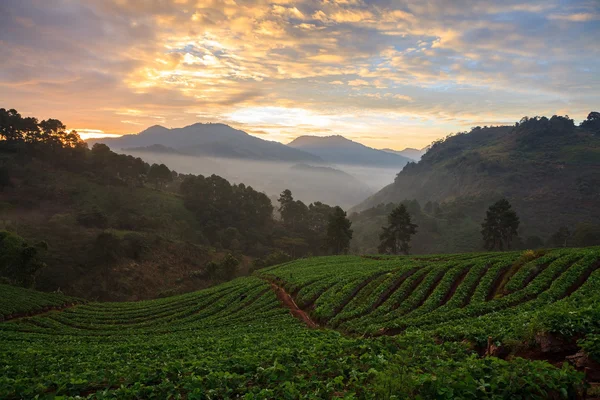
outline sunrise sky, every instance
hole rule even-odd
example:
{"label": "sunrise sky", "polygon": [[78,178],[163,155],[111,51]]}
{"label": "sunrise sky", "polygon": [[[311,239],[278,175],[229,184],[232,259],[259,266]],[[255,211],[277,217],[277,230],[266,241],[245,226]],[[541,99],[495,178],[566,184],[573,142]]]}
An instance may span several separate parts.
{"label": "sunrise sky", "polygon": [[85,136],[135,133],[155,124],[176,128],[196,122],[223,122],[269,140],[288,142],[302,134],[330,135],[337,133],[377,148],[422,147],[451,132],[466,130],[473,126],[513,123],[523,116],[567,114],[578,122],[600,104],[600,0],[565,1],[367,0],[270,1],[252,0],[1,0],[0,9],[0,107],[15,108],[23,115],[58,118]]}

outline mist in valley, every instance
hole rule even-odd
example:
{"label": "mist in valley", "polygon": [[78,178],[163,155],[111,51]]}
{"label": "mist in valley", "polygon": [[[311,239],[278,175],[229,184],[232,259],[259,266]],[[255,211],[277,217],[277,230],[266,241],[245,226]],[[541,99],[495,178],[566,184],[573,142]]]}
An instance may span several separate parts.
{"label": "mist in valley", "polygon": [[140,158],[149,163],[165,164],[169,169],[185,174],[218,175],[236,184],[242,183],[275,198],[285,189],[291,190],[295,198],[308,204],[317,201],[347,209],[359,203],[393,181],[394,177],[400,171],[390,168],[380,168],[352,165],[318,165],[303,163],[268,161],[260,161],[245,159],[205,157],[121,149],[119,152]]}

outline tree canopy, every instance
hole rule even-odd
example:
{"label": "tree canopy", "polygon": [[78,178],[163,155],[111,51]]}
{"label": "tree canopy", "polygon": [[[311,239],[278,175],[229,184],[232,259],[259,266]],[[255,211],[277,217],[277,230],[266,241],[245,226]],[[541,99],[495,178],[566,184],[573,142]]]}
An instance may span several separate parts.
{"label": "tree canopy", "polygon": [[411,236],[416,234],[418,226],[411,222],[411,217],[404,204],[400,204],[392,210],[388,217],[388,226],[383,227],[380,237],[379,253],[386,253],[397,254],[401,252],[409,255]]}
{"label": "tree canopy", "polygon": [[334,207],[329,219],[327,227],[327,248],[335,254],[343,254],[348,252],[350,241],[352,238],[353,232],[351,228],[352,223],[348,220],[346,212],[338,206]]}
{"label": "tree canopy", "polygon": [[517,231],[520,223],[519,218],[507,199],[501,199],[489,207],[484,221],[482,224],[482,234],[486,250],[498,250],[502,251],[506,249],[510,249],[513,241],[518,235]]}

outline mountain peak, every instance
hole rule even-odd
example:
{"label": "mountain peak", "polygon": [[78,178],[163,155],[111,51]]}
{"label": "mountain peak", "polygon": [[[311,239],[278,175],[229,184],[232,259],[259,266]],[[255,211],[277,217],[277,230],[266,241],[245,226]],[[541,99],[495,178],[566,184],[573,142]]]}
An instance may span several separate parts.
{"label": "mountain peak", "polygon": [[288,144],[287,146],[306,151],[320,157],[326,161],[338,164],[346,164],[392,168],[402,168],[407,162],[412,160],[401,155],[390,153],[372,148],[339,135],[323,136],[325,137],[317,136],[305,135],[297,138]]}
{"label": "mountain peak", "polygon": [[161,125],[153,125],[138,133],[138,135],[142,134],[153,133],[163,133],[171,130]]}
{"label": "mountain peak", "polygon": [[403,150],[394,150],[389,148],[385,148],[381,150],[383,151],[392,154],[403,156],[415,161],[419,161],[423,155],[424,155],[427,150],[427,146],[426,148],[420,150],[415,148],[406,148]]}
{"label": "mountain peak", "polygon": [[301,161],[318,163],[323,161],[318,157],[298,149],[291,148],[277,142],[271,142],[252,136],[245,132],[221,123],[196,123],[180,128],[169,129],[159,125],[152,126],[137,134],[127,135],[117,138],[104,138],[96,141],[117,148],[123,149],[130,148],[143,149],[148,152],[166,153],[165,148],[186,155],[279,161],[290,161],[294,162]]}

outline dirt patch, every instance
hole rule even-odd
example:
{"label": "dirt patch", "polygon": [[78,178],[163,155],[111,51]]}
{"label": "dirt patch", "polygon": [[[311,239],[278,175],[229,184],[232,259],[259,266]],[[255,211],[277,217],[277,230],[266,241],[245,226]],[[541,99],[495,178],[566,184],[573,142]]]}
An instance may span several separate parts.
{"label": "dirt patch", "polygon": [[70,308],[74,307],[81,303],[68,303],[61,306],[48,306],[43,308],[39,310],[22,313],[17,313],[3,316],[0,316],[0,322],[5,321],[13,320],[23,318],[33,317],[43,315],[53,311],[63,311]]}
{"label": "dirt patch", "polygon": [[276,294],[278,298],[285,307],[289,309],[291,314],[298,319],[304,322],[308,327],[313,328],[317,328],[318,326],[310,317],[309,315],[298,307],[292,297],[281,287],[274,283],[271,283],[271,287]]}

